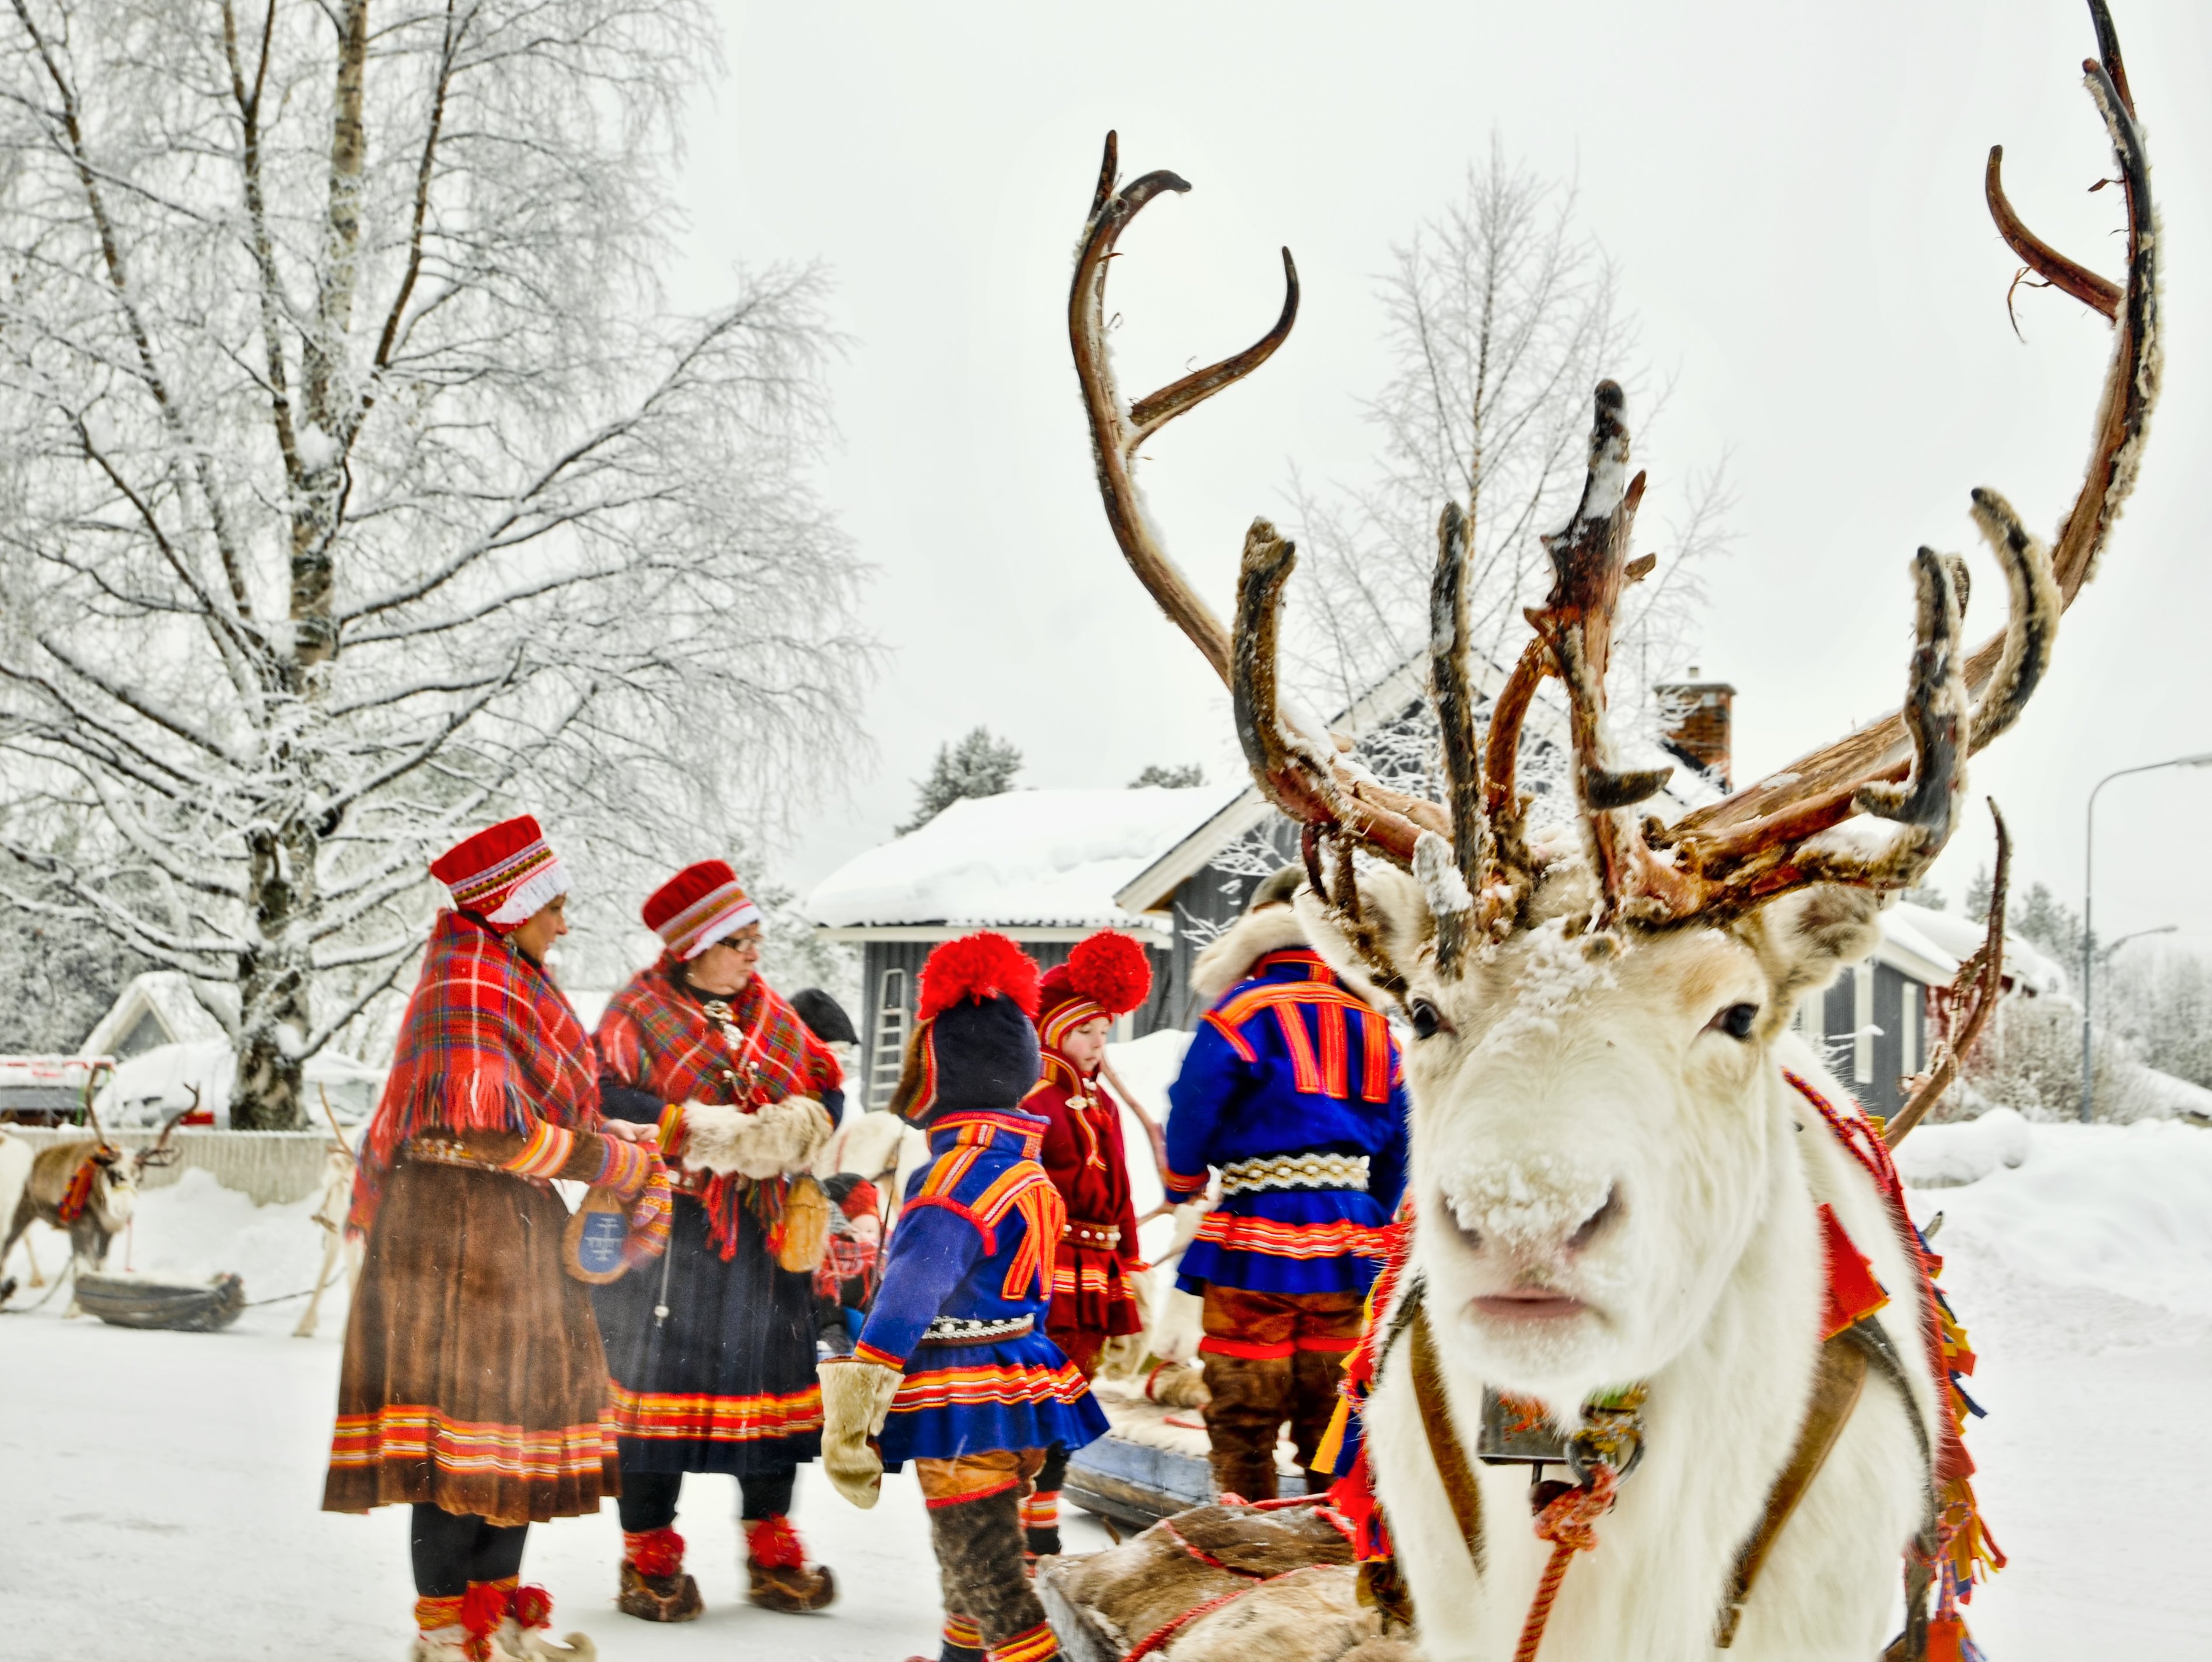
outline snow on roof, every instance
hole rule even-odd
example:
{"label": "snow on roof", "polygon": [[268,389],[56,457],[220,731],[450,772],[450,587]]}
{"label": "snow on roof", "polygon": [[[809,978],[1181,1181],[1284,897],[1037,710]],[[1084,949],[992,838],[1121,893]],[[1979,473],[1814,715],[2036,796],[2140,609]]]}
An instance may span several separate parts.
{"label": "snow on roof", "polygon": [[145,1014],[150,1012],[166,1033],[166,1043],[180,1044],[228,1039],[227,1026],[208,1006],[185,975],[172,970],[142,973],[127,983],[108,1012],[79,1045],[78,1055],[90,1056],[112,1053],[121,1044]]}
{"label": "snow on roof", "polygon": [[1116,904],[1115,892],[1244,788],[1241,784],[1184,788],[1019,790],[955,802],[919,830],[856,856],[826,879],[809,895],[804,910],[817,925],[840,929],[918,926],[1079,928],[1150,927],[1146,920]]}
{"label": "snow on roof", "polygon": [[[1881,913],[1884,951],[1876,955],[1893,958],[1898,951],[1923,960],[1934,982],[1947,983],[1983,943],[1985,926],[1980,922],[1900,900]],[[2007,933],[2003,968],[2014,984],[2040,995],[2063,994],[2069,985],[2066,971],[2051,958],[2015,934]],[[1911,970],[1920,967],[1901,963],[1897,967]]]}

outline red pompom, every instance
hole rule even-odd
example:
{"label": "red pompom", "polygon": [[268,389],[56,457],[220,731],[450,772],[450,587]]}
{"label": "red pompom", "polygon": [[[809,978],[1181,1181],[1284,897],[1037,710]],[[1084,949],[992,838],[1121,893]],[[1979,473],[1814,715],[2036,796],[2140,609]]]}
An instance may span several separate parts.
{"label": "red pompom", "polygon": [[1014,941],[1002,934],[986,930],[940,945],[931,953],[921,970],[918,1020],[928,1020],[964,998],[982,1001],[1001,996],[1012,1000],[1025,1016],[1034,1018],[1038,1006],[1038,967]]}
{"label": "red pompom", "polygon": [[461,1605],[461,1622],[471,1638],[480,1638],[495,1631],[513,1609],[514,1589],[496,1582],[470,1582],[467,1586]]}
{"label": "red pompom", "polygon": [[512,1611],[518,1626],[525,1629],[549,1629],[553,1605],[550,1594],[543,1586],[528,1585],[517,1587],[513,1596]]}
{"label": "red pompom", "polygon": [[1110,1016],[1119,1017],[1143,1005],[1151,989],[1152,973],[1147,953],[1139,942],[1127,935],[1103,931],[1082,941],[1072,950],[1067,963],[1067,983],[1073,991],[1100,1005]]}
{"label": "red pompom", "polygon": [[670,1576],[680,1572],[684,1563],[685,1542],[672,1527],[663,1527],[651,1531],[625,1534],[626,1558],[641,1575],[657,1578]]}

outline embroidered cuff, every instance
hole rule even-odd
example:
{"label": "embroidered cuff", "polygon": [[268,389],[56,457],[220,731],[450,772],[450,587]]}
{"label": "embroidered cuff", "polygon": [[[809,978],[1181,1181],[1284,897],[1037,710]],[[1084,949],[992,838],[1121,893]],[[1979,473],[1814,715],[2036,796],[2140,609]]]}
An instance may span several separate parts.
{"label": "embroidered cuff", "polygon": [[574,1151],[576,1134],[549,1123],[537,1122],[521,1152],[505,1164],[503,1170],[529,1178],[551,1178],[567,1164]]}
{"label": "embroidered cuff", "polygon": [[665,1106],[658,1123],[658,1141],[661,1155],[672,1160],[678,1159],[686,1140],[684,1105],[681,1104],[672,1104]]}
{"label": "embroidered cuff", "polygon": [[1161,1173],[1164,1188],[1168,1196],[1179,1202],[1195,1198],[1206,1192],[1208,1178],[1204,1170],[1193,1177],[1170,1170]]}
{"label": "embroidered cuff", "polygon": [[856,1344],[853,1355],[853,1359],[903,1372],[907,1360],[882,1350],[864,1342]]}
{"label": "embroidered cuff", "polygon": [[652,1150],[641,1145],[604,1136],[602,1166],[592,1181],[593,1186],[607,1187],[625,1200],[634,1197],[646,1187],[658,1163]]}

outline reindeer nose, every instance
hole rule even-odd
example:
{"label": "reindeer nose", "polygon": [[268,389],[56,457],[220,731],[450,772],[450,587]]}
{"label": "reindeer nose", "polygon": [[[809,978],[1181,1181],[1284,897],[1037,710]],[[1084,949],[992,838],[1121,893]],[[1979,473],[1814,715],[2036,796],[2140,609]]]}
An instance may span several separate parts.
{"label": "reindeer nose", "polygon": [[1589,1245],[1619,1218],[1624,1208],[1617,1183],[1609,1189],[1604,1202],[1577,1227],[1567,1242],[1568,1251],[1578,1251]]}
{"label": "reindeer nose", "polygon": [[1555,1258],[1586,1250],[1620,1221],[1626,1208],[1618,1183],[1533,1184],[1517,1172],[1489,1172],[1472,1183],[1445,1186],[1443,1211],[1449,1223],[1472,1251],[1483,1252],[1495,1248],[1523,1258]]}

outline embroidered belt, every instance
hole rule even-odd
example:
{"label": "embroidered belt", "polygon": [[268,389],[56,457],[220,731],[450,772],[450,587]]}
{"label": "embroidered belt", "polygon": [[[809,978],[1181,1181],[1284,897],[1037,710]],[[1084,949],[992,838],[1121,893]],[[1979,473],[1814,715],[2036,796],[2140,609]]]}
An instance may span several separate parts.
{"label": "embroidered belt", "polygon": [[445,1165],[510,1177],[543,1189],[550,1189],[550,1182],[544,1177],[518,1171],[495,1159],[471,1150],[465,1143],[444,1132],[410,1137],[404,1146],[410,1160]]}
{"label": "embroidered belt", "polygon": [[988,1342],[1027,1335],[1034,1330],[1034,1317],[1024,1316],[1001,1319],[977,1319],[939,1317],[932,1320],[921,1339],[921,1343],[958,1344]]}
{"label": "embroidered belt", "polygon": [[1234,1161],[1221,1167],[1224,1196],[1261,1191],[1307,1189],[1366,1190],[1369,1185],[1370,1157],[1327,1153],[1304,1153]]}
{"label": "embroidered belt", "polygon": [[1064,1227],[1062,1239],[1081,1246],[1105,1249],[1116,1248],[1121,1238],[1119,1226],[1110,1226],[1070,1219]]}

